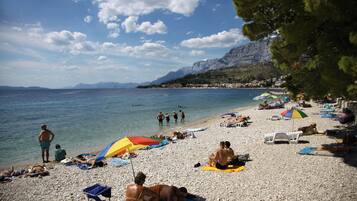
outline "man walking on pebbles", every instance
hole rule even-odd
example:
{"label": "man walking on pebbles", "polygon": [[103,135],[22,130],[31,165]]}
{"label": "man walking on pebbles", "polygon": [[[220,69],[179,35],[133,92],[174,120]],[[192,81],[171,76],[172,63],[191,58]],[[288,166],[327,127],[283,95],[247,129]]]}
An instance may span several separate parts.
{"label": "man walking on pebbles", "polygon": [[[41,127],[41,131],[38,138],[41,148],[42,153],[42,157],[43,163],[48,163],[49,161],[49,152],[50,144],[54,138],[55,135],[49,130],[47,129],[47,125],[42,125]],[[45,159],[46,157],[46,161]]]}

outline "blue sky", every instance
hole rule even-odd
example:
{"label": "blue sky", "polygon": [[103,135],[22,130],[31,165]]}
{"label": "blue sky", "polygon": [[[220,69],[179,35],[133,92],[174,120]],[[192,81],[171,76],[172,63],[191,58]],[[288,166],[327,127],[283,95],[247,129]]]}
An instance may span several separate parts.
{"label": "blue sky", "polygon": [[232,2],[227,0],[99,0],[1,0],[0,5],[0,85],[21,86],[40,86],[54,88],[72,86],[78,83],[91,83],[112,81],[117,82],[140,82],[151,81],[173,70],[186,66],[191,66],[193,62],[201,60],[221,57],[231,48],[247,42],[246,38],[241,34],[242,20],[237,18]]}

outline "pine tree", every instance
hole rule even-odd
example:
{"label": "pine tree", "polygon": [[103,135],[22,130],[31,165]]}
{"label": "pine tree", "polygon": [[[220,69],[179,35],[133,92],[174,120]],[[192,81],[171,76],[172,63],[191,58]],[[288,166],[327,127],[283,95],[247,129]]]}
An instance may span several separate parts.
{"label": "pine tree", "polygon": [[273,59],[277,66],[290,75],[287,78],[287,88],[293,92],[297,93],[302,91],[306,94],[312,97],[320,97],[328,93],[337,96],[345,95],[351,98],[357,98],[357,0],[233,0],[238,14],[245,22],[242,29],[244,35],[253,40],[257,40],[269,37],[276,36],[271,48]]}

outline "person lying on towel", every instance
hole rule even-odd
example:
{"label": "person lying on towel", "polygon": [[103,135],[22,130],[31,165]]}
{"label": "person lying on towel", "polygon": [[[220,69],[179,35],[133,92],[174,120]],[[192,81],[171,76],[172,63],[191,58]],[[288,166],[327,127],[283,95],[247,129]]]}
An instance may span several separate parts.
{"label": "person lying on towel", "polygon": [[149,189],[155,192],[159,195],[160,199],[160,201],[169,201],[173,200],[178,201],[185,201],[187,196],[188,195],[187,190],[185,187],[177,188],[176,186],[172,186],[161,184],[157,184],[159,185],[156,185],[149,187]]}

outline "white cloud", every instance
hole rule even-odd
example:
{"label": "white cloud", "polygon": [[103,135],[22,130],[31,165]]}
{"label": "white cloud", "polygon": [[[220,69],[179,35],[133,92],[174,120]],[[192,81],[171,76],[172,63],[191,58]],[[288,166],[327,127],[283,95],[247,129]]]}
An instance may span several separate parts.
{"label": "white cloud", "polygon": [[113,38],[117,38],[119,35],[120,31],[119,24],[114,22],[109,22],[111,23],[106,24],[107,29],[110,30],[109,35],[108,33],[108,37]]}
{"label": "white cloud", "polygon": [[191,15],[197,7],[199,3],[199,0],[95,0],[98,6],[99,11],[98,14],[99,21],[100,21],[106,24],[111,21],[114,16],[137,16],[149,14],[157,10],[167,10],[174,13],[181,14],[187,16]]}
{"label": "white cloud", "polygon": [[102,55],[98,57],[97,60],[99,61],[103,61],[107,60],[107,57]]}
{"label": "white cloud", "polygon": [[22,28],[14,26],[15,27],[12,27],[13,30],[18,31],[22,31]]}
{"label": "white cloud", "polygon": [[133,56],[138,56],[157,57],[167,57],[169,54],[169,50],[167,47],[160,43],[154,42],[146,42],[141,45],[137,46],[127,46],[120,48],[120,51],[123,53]]}
{"label": "white cloud", "polygon": [[199,38],[193,38],[185,40],[180,43],[182,47],[195,48],[221,48],[230,47],[236,45],[240,42],[245,39],[240,30],[235,28],[236,29],[231,29],[228,31],[224,31],[208,36]]}
{"label": "white cloud", "polygon": [[90,23],[92,21],[93,17],[89,15],[85,16],[87,17],[83,17],[85,18],[83,19],[85,23]]}
{"label": "white cloud", "polygon": [[205,55],[205,51],[199,50],[191,50],[190,55],[193,56],[201,56]]}
{"label": "white cloud", "polygon": [[135,32],[141,32],[145,33],[149,35],[156,34],[163,34],[167,33],[167,29],[165,24],[161,21],[159,20],[156,22],[152,24],[152,23],[147,21],[140,23],[142,24],[137,24],[138,17],[136,16],[129,16],[123,21],[121,25],[122,27],[126,32],[126,33]]}
{"label": "white cloud", "polygon": [[86,39],[86,35],[82,33],[78,32],[72,32],[65,30],[58,32],[50,32],[46,34],[46,36],[45,41],[56,45],[65,45],[70,44],[74,42],[78,42],[83,41]]}

